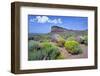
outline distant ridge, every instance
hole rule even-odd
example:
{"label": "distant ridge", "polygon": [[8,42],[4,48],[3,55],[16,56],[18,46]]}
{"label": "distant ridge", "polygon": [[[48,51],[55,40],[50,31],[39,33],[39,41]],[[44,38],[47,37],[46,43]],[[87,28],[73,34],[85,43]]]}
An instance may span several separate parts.
{"label": "distant ridge", "polygon": [[81,35],[88,32],[88,30],[81,30],[83,31],[77,30],[72,30],[61,27],[57,26],[52,26],[51,28],[51,32],[47,33],[30,33],[29,32],[28,37],[31,37],[35,35],[41,35],[52,34],[56,33],[57,34],[68,34],[66,35],[70,34],[74,35],[72,34],[77,35]]}
{"label": "distant ridge", "polygon": [[51,28],[51,32],[65,32],[67,30],[65,28],[57,26],[52,26]]}
{"label": "distant ridge", "polygon": [[77,30],[67,29],[62,27],[56,26],[52,26],[51,28],[51,32],[64,32],[71,31],[78,32],[85,31],[89,31],[87,29],[85,30]]}

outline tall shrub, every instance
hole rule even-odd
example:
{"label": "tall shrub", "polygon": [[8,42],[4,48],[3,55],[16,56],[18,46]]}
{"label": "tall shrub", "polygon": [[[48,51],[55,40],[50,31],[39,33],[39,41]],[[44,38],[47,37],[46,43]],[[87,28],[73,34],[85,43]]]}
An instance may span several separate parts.
{"label": "tall shrub", "polygon": [[78,42],[73,40],[74,41],[66,41],[65,43],[65,47],[68,52],[72,54],[75,54],[82,53],[82,50]]}

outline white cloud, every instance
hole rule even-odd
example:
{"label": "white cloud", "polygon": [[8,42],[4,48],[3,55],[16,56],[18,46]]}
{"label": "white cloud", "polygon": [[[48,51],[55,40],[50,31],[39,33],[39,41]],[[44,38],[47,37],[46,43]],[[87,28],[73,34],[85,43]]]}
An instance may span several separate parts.
{"label": "white cloud", "polygon": [[58,23],[56,19],[50,20],[49,18],[48,22],[51,23],[56,23],[54,24]]}
{"label": "white cloud", "polygon": [[31,21],[29,22],[35,22],[37,20],[33,18],[29,20]]}
{"label": "white cloud", "polygon": [[36,16],[37,22],[40,23],[44,23],[48,22],[49,18],[46,16]]}
{"label": "white cloud", "polygon": [[47,16],[35,16],[37,17],[30,20],[31,22],[35,22],[36,21],[38,23],[52,23],[57,24],[58,23],[62,23],[61,19],[60,18],[56,19],[58,18],[54,19],[51,19]]}
{"label": "white cloud", "polygon": [[59,17],[58,22],[61,23],[62,23],[61,19]]}

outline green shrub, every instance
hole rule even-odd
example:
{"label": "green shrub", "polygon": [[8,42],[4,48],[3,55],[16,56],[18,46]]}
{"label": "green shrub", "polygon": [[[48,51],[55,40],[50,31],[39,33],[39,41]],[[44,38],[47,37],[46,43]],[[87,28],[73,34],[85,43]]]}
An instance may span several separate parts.
{"label": "green shrub", "polygon": [[[30,47],[28,48],[32,50],[31,52],[29,49],[29,51],[28,55],[29,53],[28,58],[30,60],[48,60],[57,59],[58,55],[59,57],[60,52],[57,46],[56,46],[49,42],[46,42],[38,43],[34,41],[32,41],[30,42],[31,48]],[[37,46],[36,47],[36,45],[37,45]]]}
{"label": "green shrub", "polygon": [[65,41],[60,35],[57,40],[57,46],[61,47],[64,46]]}
{"label": "green shrub", "polygon": [[50,40],[50,35],[48,34],[39,34],[30,36],[29,37],[28,39],[31,40],[42,42],[46,40],[50,41],[48,40]]}
{"label": "green shrub", "polygon": [[72,54],[75,54],[82,53],[82,50],[78,42],[73,40],[74,41],[66,41],[65,43],[65,47],[68,52]]}
{"label": "green shrub", "polygon": [[59,38],[58,43],[57,41],[57,45],[61,47],[64,46],[65,40],[63,38]]}
{"label": "green shrub", "polygon": [[87,45],[88,45],[88,36],[86,35],[82,36],[81,37],[80,43]]}
{"label": "green shrub", "polygon": [[42,49],[39,42],[33,40],[29,40],[28,47],[28,59],[31,60],[41,60],[43,57],[41,49],[42,51]]}
{"label": "green shrub", "polygon": [[60,53],[58,57],[57,55],[57,59],[64,59],[64,56]]}
{"label": "green shrub", "polygon": [[84,44],[88,45],[88,36],[84,36]]}
{"label": "green shrub", "polygon": [[29,51],[28,55],[29,53],[28,57],[28,60],[42,60],[43,59],[43,55],[41,50],[37,50],[39,51],[35,50],[33,51]]}
{"label": "green shrub", "polygon": [[29,52],[30,51],[34,50],[38,50],[40,47],[39,42],[33,40],[29,40],[28,47]]}
{"label": "green shrub", "polygon": [[42,49],[44,53],[44,56],[45,60],[49,60],[56,59],[56,58],[60,52],[59,51],[58,47],[48,42],[43,42],[42,44],[42,48],[44,49]]}
{"label": "green shrub", "polygon": [[68,36],[67,41],[69,41],[75,40],[75,37],[71,37],[73,36],[69,37]]}

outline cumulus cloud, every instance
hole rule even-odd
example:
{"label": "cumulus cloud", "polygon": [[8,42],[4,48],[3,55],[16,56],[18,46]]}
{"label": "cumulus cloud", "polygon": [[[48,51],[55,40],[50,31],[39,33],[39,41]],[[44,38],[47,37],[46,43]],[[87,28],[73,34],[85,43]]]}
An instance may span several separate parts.
{"label": "cumulus cloud", "polygon": [[44,23],[52,23],[57,24],[58,23],[62,23],[61,19],[60,18],[56,19],[58,18],[54,19],[51,19],[47,16],[36,16],[36,18],[31,19],[31,22]]}
{"label": "cumulus cloud", "polygon": [[48,22],[49,18],[46,16],[36,16],[37,22],[40,23],[44,23]]}

